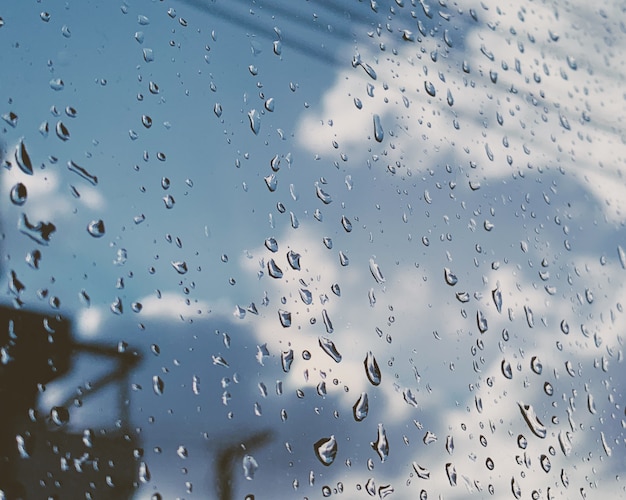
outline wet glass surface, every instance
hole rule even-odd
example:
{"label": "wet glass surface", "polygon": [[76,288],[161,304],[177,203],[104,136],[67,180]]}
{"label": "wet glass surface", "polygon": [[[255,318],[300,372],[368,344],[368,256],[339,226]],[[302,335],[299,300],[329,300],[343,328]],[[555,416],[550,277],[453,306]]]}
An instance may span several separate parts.
{"label": "wet glass surface", "polygon": [[625,494],[624,303],[626,269],[624,89],[626,14],[621,3],[410,0],[136,1],[7,2],[0,7],[0,287],[0,489],[6,498],[398,498],[615,498]]}

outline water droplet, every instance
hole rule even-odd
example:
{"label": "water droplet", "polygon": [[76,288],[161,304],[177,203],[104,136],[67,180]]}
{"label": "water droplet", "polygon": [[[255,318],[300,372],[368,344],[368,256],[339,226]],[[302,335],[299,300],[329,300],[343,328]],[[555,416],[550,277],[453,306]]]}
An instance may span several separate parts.
{"label": "water droplet", "polygon": [[185,261],[172,261],[171,264],[174,269],[180,274],[182,275],[187,273],[188,271],[188,267]]}
{"label": "water droplet", "polygon": [[26,215],[23,212],[18,220],[18,230],[40,244],[44,245],[48,245],[51,235],[56,231],[56,227],[53,223],[39,222],[36,224],[31,224]]}
{"label": "water droplet", "polygon": [[530,307],[525,305],[524,308],[526,320],[529,327],[532,328],[534,327],[534,318],[533,313]]}
{"label": "water droplet", "polygon": [[368,396],[366,392],[362,392],[360,396],[355,403],[353,407],[353,413],[354,419],[358,422],[364,420],[367,416],[369,409]]}
{"label": "water droplet", "polygon": [[314,445],[314,451],[316,456],[321,463],[326,466],[330,466],[334,461],[336,457],[337,451],[337,443],[333,434],[328,438],[323,438],[317,441]]}
{"label": "water droplet", "polygon": [[67,164],[69,170],[75,173],[90,183],[95,186],[98,182],[98,178],[90,173],[85,169],[74,162],[70,160]]}
{"label": "water droplet", "polygon": [[381,124],[379,115],[374,113],[373,117],[374,133],[375,140],[379,143],[383,141],[384,135],[384,131]]}
{"label": "water droplet", "polygon": [[166,208],[168,209],[172,209],[174,207],[175,203],[175,199],[170,195],[168,195],[162,198]]}
{"label": "water droplet", "polygon": [[456,486],[457,482],[457,473],[455,468],[453,464],[451,463],[446,463],[445,468],[448,479],[451,486]]}
{"label": "water droplet", "polygon": [[27,190],[25,185],[21,183],[16,183],[12,188],[10,192],[10,199],[12,203],[19,206],[23,205],[26,201],[27,197]]}
{"label": "water droplet", "polygon": [[378,284],[382,284],[385,283],[385,279],[383,276],[379,266],[372,257],[371,259],[370,257],[369,264],[370,271],[375,280]]}
{"label": "water droplet", "polygon": [[521,489],[515,478],[511,478],[511,487],[512,493],[515,499],[518,500],[521,498],[522,494]]}
{"label": "water droplet", "polygon": [[436,91],[434,86],[432,82],[428,81],[425,81],[424,84],[426,92],[432,97],[435,97],[436,95]]}
{"label": "water droplet", "polygon": [[49,84],[50,88],[56,91],[61,91],[64,87],[64,83],[62,79],[59,78],[55,78],[50,80]]}
{"label": "water droplet", "polygon": [[572,451],[571,434],[567,431],[561,430],[558,435],[558,439],[560,447],[563,453],[566,457],[570,455]]}
{"label": "water droplet", "polygon": [[154,54],[152,49],[148,48],[144,48],[142,51],[143,55],[143,58],[145,62],[149,63],[154,61]]}
{"label": "water droplet", "polygon": [[486,460],[485,464],[488,470],[492,471],[493,470],[494,470],[495,465],[493,459],[490,457],[489,456]]}
{"label": "water droplet", "polygon": [[274,192],[276,189],[278,180],[275,174],[274,175],[273,173],[263,178],[270,192]]}
{"label": "water droplet", "polygon": [[300,270],[300,259],[301,255],[297,253],[292,250],[290,250],[287,254],[287,258],[290,266],[295,270]]}
{"label": "water droplet", "polygon": [[18,115],[11,111],[2,115],[3,120],[12,127],[14,128],[17,126],[18,120]]}
{"label": "water droplet", "polygon": [[254,134],[258,135],[260,128],[261,122],[259,113],[255,110],[257,109],[252,109],[248,114],[249,121],[250,123],[250,127]]}
{"label": "water droplet", "polygon": [[457,276],[454,274],[452,272],[449,268],[444,268],[444,276],[445,280],[448,285],[453,286],[457,284],[458,280]]}
{"label": "water droplet", "polygon": [[279,279],[283,277],[283,272],[273,259],[269,259],[268,263],[267,264],[268,272],[271,277],[277,279]]}
{"label": "water droplet", "polygon": [[531,359],[531,368],[533,372],[539,375],[542,373],[542,364],[538,357],[534,355]]}
{"label": "water droplet", "polygon": [[143,460],[139,465],[138,475],[140,482],[145,484],[145,483],[149,482],[151,478],[151,474],[147,465]]}
{"label": "water droplet", "polygon": [[519,448],[522,449],[526,449],[528,443],[526,437],[521,434],[519,434],[517,438],[517,443]]}
{"label": "water droplet", "polygon": [[494,302],[495,305],[498,312],[501,313],[502,307],[502,294],[500,289],[498,288],[497,288],[492,291],[492,295]]}
{"label": "water droplet", "polygon": [[412,464],[414,470],[417,475],[418,478],[427,480],[430,479],[430,471],[427,469],[418,464],[414,461]]}
{"label": "water droplet", "polygon": [[334,329],[331,321],[327,311],[328,310],[324,309],[322,311],[323,324],[324,323],[326,330],[326,332],[330,334],[333,333]]}
{"label": "water droplet", "polygon": [[501,370],[505,378],[510,379],[512,379],[513,376],[511,364],[507,360],[503,360],[501,364]]}
{"label": "water droplet", "polygon": [[540,463],[543,470],[547,473],[550,471],[551,467],[551,463],[548,457],[544,454],[543,453],[540,457]]}
{"label": "water droplet", "polygon": [[312,303],[312,294],[309,290],[305,289],[300,289],[299,291],[301,300],[304,304],[309,305]]}
{"label": "water droplet", "polygon": [[452,455],[454,450],[454,440],[452,436],[450,435],[449,434],[446,438],[445,448],[450,455]]}
{"label": "water droplet", "polygon": [[244,473],[244,477],[248,480],[253,480],[255,473],[258,468],[258,464],[256,460],[251,456],[246,454],[243,458],[242,464]]}
{"label": "water droplet", "polygon": [[377,438],[375,442],[370,443],[372,447],[378,454],[381,462],[385,462],[388,457],[389,453],[389,445],[386,434],[383,424],[379,423],[377,427]]}
{"label": "water droplet", "polygon": [[189,454],[187,448],[181,445],[179,445],[177,449],[177,455],[182,459],[187,459]]}
{"label": "water droplet", "polygon": [[372,385],[377,386],[381,383],[381,374],[380,369],[376,360],[374,356],[371,351],[368,351],[364,363],[366,374],[368,379]]}
{"label": "water droplet", "polygon": [[54,424],[58,426],[62,426],[68,423],[70,419],[70,415],[68,410],[64,407],[56,406],[51,409],[50,414],[50,418]]}
{"label": "water droplet", "polygon": [[488,325],[487,320],[481,310],[477,311],[477,325],[481,333],[485,333],[488,329]]}
{"label": "water droplet", "polygon": [[105,235],[105,226],[103,221],[100,219],[98,220],[93,220],[88,224],[87,229],[88,233],[95,238],[99,238]]}
{"label": "water droplet", "polygon": [[114,314],[119,315],[123,314],[123,305],[120,297],[116,297],[116,298],[112,304],[110,305],[110,309]]}
{"label": "water droplet", "polygon": [[569,325],[566,320],[562,320],[560,324],[561,331],[565,334],[569,334],[570,329]]}
{"label": "water droplet", "polygon": [[523,417],[531,431],[538,437],[542,439],[546,437],[547,433],[547,429],[539,420],[536,414],[534,408],[530,405],[517,402]]}
{"label": "water droplet", "polygon": [[218,118],[221,117],[221,116],[223,112],[222,105],[219,103],[215,103],[213,111],[214,111],[214,113]]}
{"label": "water droplet", "polygon": [[403,397],[405,402],[411,406],[417,408],[418,404],[415,396],[411,390],[410,388],[405,388],[403,391]]}
{"label": "water droplet", "polygon": [[341,362],[342,358],[341,354],[338,351],[333,341],[325,337],[320,336],[318,339],[319,344],[323,351],[329,356],[337,363]]}
{"label": "water droplet", "polygon": [[316,192],[316,196],[325,204],[329,204],[333,201],[332,200],[331,196],[324,191],[321,187],[319,183],[316,180],[315,184]]}
{"label": "water droplet", "polygon": [[15,158],[16,162],[21,170],[25,173],[29,175],[33,175],[33,169],[31,160],[23,140],[20,140],[17,146],[15,153]]}
{"label": "water droplet", "polygon": [[281,362],[282,368],[285,373],[289,372],[294,359],[294,353],[291,349],[287,351],[283,351],[281,354]]}
{"label": "water droplet", "polygon": [[342,215],[341,222],[342,226],[343,226],[345,231],[349,233],[350,232],[352,231],[352,224],[350,220],[344,215]]}
{"label": "water droplet", "polygon": [[69,140],[70,136],[69,130],[67,128],[61,121],[58,121],[56,125],[55,130],[57,135],[61,140],[65,141]]}
{"label": "water droplet", "polygon": [[291,326],[291,313],[285,310],[279,309],[278,313],[280,322],[282,326],[286,328]]}
{"label": "water droplet", "polygon": [[339,252],[340,265],[344,267],[348,266],[349,264],[349,259],[347,255],[342,251]]}

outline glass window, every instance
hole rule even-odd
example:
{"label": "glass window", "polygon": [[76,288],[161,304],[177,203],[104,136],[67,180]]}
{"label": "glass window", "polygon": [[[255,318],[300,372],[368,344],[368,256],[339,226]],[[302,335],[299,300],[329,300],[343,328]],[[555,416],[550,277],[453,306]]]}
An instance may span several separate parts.
{"label": "glass window", "polygon": [[170,499],[355,498],[614,498],[625,494],[624,303],[626,268],[625,96],[623,88],[626,16],[621,3],[416,0],[322,0],[50,1],[6,2],[0,9],[0,271],[2,276],[0,310],[0,498]]}

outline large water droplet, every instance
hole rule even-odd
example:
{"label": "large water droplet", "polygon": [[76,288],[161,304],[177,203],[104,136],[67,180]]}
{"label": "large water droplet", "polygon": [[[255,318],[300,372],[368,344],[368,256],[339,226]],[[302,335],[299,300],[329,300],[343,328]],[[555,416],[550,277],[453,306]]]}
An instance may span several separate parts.
{"label": "large water droplet", "polygon": [[297,253],[292,250],[290,250],[287,254],[287,258],[290,265],[294,270],[300,270],[300,260],[301,254]]}
{"label": "large water droplet", "polygon": [[324,191],[321,187],[319,183],[320,182],[315,182],[316,194],[317,197],[325,204],[329,204],[333,201],[332,200],[331,196]]}
{"label": "large water droplet", "polygon": [[58,426],[62,426],[68,423],[70,419],[70,415],[68,410],[64,407],[56,406],[51,409],[50,414],[50,418],[52,422]]}
{"label": "large water droplet", "polygon": [[61,140],[65,141],[69,140],[70,136],[69,130],[67,128],[61,121],[58,121],[56,125],[55,130],[57,135]]}
{"label": "large water droplet", "polygon": [[458,279],[456,275],[448,268],[444,268],[444,278],[447,284],[451,286],[453,286],[457,284],[458,283]]}
{"label": "large water droplet", "polygon": [[252,109],[248,114],[250,125],[251,130],[253,131],[255,135],[258,135],[260,128],[261,123],[260,118],[260,116],[256,109]]}
{"label": "large water droplet", "polygon": [[501,370],[505,378],[510,379],[512,379],[513,376],[512,369],[510,362],[505,359],[504,359],[501,364]]}
{"label": "large water droplet", "polygon": [[98,178],[90,173],[85,169],[74,162],[70,160],[67,164],[69,170],[75,173],[90,183],[95,186],[98,182]]}
{"label": "large water droplet", "polygon": [[12,188],[10,194],[10,198],[12,203],[19,206],[23,205],[26,201],[27,197],[27,190],[25,185],[21,183],[16,183]]}
{"label": "large water droplet", "polygon": [[338,351],[334,343],[329,339],[325,337],[320,336],[318,340],[320,346],[325,353],[329,356],[337,363],[341,362],[342,358],[341,354]]}
{"label": "large water droplet", "polygon": [[360,396],[353,406],[353,413],[354,419],[358,422],[364,420],[367,416],[369,409],[368,396],[366,392],[362,392]]}
{"label": "large water droplet", "polygon": [[281,354],[281,362],[282,368],[285,373],[289,372],[294,359],[294,353],[292,349],[291,349],[287,351],[283,351]]}
{"label": "large water droplet", "polygon": [[534,408],[530,405],[517,402],[523,417],[531,431],[538,437],[544,439],[547,434],[547,430],[545,426],[541,423],[536,414]]}
{"label": "large water droplet", "polygon": [[138,475],[140,482],[145,484],[145,483],[149,482],[151,478],[151,474],[147,465],[143,460],[139,465]]}
{"label": "large water droplet", "polygon": [[342,215],[341,222],[342,226],[343,226],[345,231],[347,232],[351,232],[352,230],[352,224],[350,220],[344,215]]}
{"label": "large water droplet", "polygon": [[384,131],[381,124],[379,115],[374,113],[373,117],[374,133],[375,140],[379,143],[383,141],[384,137]]}
{"label": "large water droplet", "polygon": [[162,395],[164,392],[164,382],[159,376],[155,375],[152,380],[153,382],[153,388],[154,392],[158,395]]}
{"label": "large water droplet", "polygon": [[18,230],[40,244],[44,245],[48,245],[51,235],[56,231],[56,227],[53,223],[39,222],[36,224],[32,224],[23,212],[18,220]]}
{"label": "large water droplet", "polygon": [[388,457],[389,453],[389,445],[386,434],[383,424],[379,423],[377,427],[377,438],[375,442],[370,443],[372,447],[378,454],[381,462],[385,462]]}
{"label": "large water droplet", "polygon": [[381,383],[381,374],[380,369],[376,360],[372,352],[368,350],[364,363],[366,374],[368,379],[372,385],[377,386]]}
{"label": "large water droplet", "polygon": [[436,91],[434,86],[432,82],[428,81],[425,81],[424,84],[426,92],[432,97],[435,97],[436,95]]}
{"label": "large water droplet", "polygon": [[274,192],[276,189],[278,180],[275,174],[271,174],[263,178],[270,192]]}
{"label": "large water droplet", "polygon": [[299,290],[300,296],[301,299],[304,304],[309,305],[312,303],[312,293],[308,290],[303,288]]}
{"label": "large water droplet", "polygon": [[269,250],[274,253],[278,251],[278,244],[277,240],[273,237],[268,237],[265,241],[265,247]]}
{"label": "large water droplet", "polygon": [[279,309],[278,312],[280,322],[282,326],[286,328],[291,326],[291,314],[290,312],[285,310]]}
{"label": "large water droplet", "polygon": [[449,484],[452,486],[456,486],[457,482],[457,474],[456,469],[452,463],[446,463],[445,467],[447,478],[448,476]]}
{"label": "large water droplet", "polygon": [[498,312],[501,313],[502,307],[502,294],[500,289],[498,288],[497,288],[492,291],[492,295],[494,302],[495,305]]}
{"label": "large water droplet", "polygon": [[487,320],[482,311],[478,310],[477,313],[477,325],[481,333],[485,333],[488,329],[488,325]]}
{"label": "large water droplet", "polygon": [[256,460],[251,456],[246,454],[243,458],[242,463],[244,473],[244,477],[248,480],[253,480],[255,473],[258,468],[258,464]]}
{"label": "large water droplet", "polygon": [[185,274],[188,272],[188,268],[186,262],[184,261],[172,261],[171,264],[174,269],[180,274]]}
{"label": "large water droplet", "polygon": [[273,259],[269,259],[268,264],[267,262],[268,272],[269,274],[272,278],[279,279],[283,277],[283,272]]}
{"label": "large water droplet", "polygon": [[330,466],[336,458],[337,450],[337,443],[334,435],[332,435],[328,438],[323,438],[317,441],[314,445],[314,451],[316,456],[321,463],[326,466]]}
{"label": "large water droplet", "polygon": [[423,467],[416,462],[414,461],[412,464],[414,470],[417,475],[420,479],[424,479],[426,480],[430,478],[430,471],[427,469]]}
{"label": "large water droplet", "polygon": [[379,266],[372,257],[371,259],[370,257],[369,264],[370,272],[378,284],[382,284],[385,283],[385,279],[382,274],[382,272]]}
{"label": "large water droplet", "polygon": [[15,158],[16,162],[21,170],[25,173],[29,175],[33,175],[33,169],[31,160],[23,140],[20,140],[17,146],[15,153]]}
{"label": "large water droplet", "polygon": [[87,227],[87,230],[90,235],[96,238],[102,237],[105,233],[105,226],[103,221],[100,219],[98,220],[94,220],[89,223]]}

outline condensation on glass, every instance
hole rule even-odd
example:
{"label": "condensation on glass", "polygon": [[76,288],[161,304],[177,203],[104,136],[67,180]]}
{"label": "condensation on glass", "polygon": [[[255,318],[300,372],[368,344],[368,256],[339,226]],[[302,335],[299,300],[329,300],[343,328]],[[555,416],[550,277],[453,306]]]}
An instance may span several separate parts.
{"label": "condensation on glass", "polygon": [[398,498],[616,498],[625,494],[624,315],[626,264],[624,85],[626,13],[619,2],[597,5],[588,2],[403,0],[139,1],[9,2],[0,9],[0,267],[3,291],[0,306],[0,489],[2,498]]}

